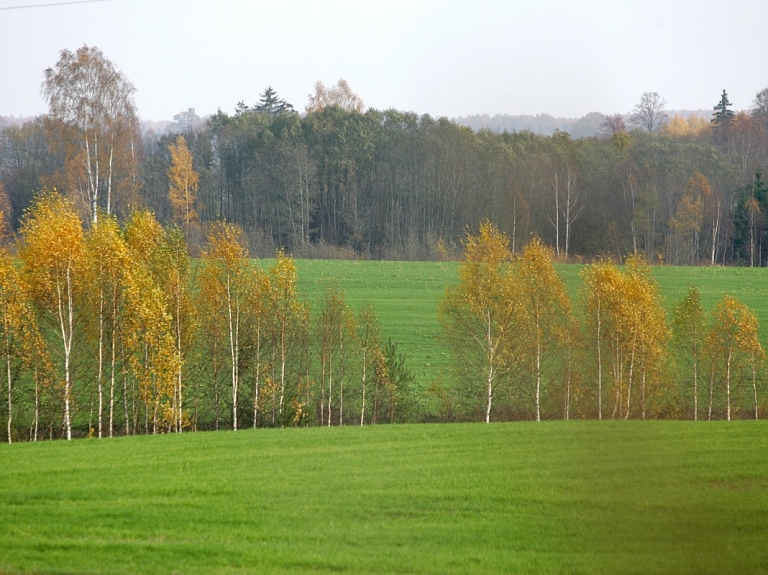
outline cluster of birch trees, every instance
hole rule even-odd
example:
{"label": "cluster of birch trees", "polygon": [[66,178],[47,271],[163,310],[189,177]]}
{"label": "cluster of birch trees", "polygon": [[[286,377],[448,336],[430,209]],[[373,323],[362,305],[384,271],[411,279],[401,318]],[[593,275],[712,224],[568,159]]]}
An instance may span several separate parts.
{"label": "cluster of birch trees", "polygon": [[460,413],[484,420],[518,418],[527,419],[587,417],[594,418],[650,418],[731,419],[735,417],[759,417],[765,407],[761,391],[764,385],[765,353],[759,339],[756,314],[731,295],[723,298],[707,318],[698,289],[692,286],[668,319],[657,284],[644,258],[633,255],[623,267],[609,261],[600,261],[584,267],[578,305],[574,306],[564,284],[554,269],[552,250],[535,237],[516,258],[510,250],[508,237],[486,220],[475,235],[468,233],[464,242],[465,258],[459,267],[459,283],[448,288],[440,309],[444,343],[451,350],[457,382],[461,382],[454,395],[453,415]]}
{"label": "cluster of birch trees", "polygon": [[412,378],[396,345],[382,340],[378,319],[370,307],[354,311],[346,303],[344,293],[331,284],[314,318],[298,293],[295,261],[279,250],[272,269],[264,270],[251,259],[243,231],[235,224],[218,223],[210,227],[205,250],[199,260],[190,260],[184,234],[176,227],[162,227],[150,211],[134,211],[121,227],[115,217],[102,213],[85,229],[73,203],[56,191],[43,191],[22,219],[18,241],[0,249],[0,333],[2,337],[4,434],[7,441],[92,435],[97,437],[245,426],[332,425],[394,422]]}

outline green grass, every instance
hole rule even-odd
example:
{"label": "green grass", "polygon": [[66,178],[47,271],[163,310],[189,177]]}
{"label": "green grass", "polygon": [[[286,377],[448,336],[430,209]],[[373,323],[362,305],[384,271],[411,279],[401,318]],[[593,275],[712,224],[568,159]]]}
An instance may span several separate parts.
{"label": "green grass", "polygon": [[[407,355],[409,365],[422,385],[439,376],[440,370],[448,366],[448,357],[436,340],[439,331],[438,306],[445,293],[446,286],[457,282],[457,264],[453,262],[412,262],[299,260],[297,263],[300,293],[304,299],[318,306],[328,281],[333,280],[346,293],[348,303],[354,307],[371,303],[379,314],[384,338],[391,337]],[[705,309],[710,310],[726,293],[739,298],[758,314],[764,346],[768,343],[768,268],[678,267],[661,266],[652,268],[669,311],[684,297],[690,284],[699,287]],[[578,293],[581,284],[579,274],[584,265],[558,265],[557,269],[566,284],[575,306],[579,306]]]}
{"label": "green grass", "polygon": [[242,431],[0,446],[0,572],[17,573],[518,573],[768,573],[768,423],[587,422],[389,426]]}

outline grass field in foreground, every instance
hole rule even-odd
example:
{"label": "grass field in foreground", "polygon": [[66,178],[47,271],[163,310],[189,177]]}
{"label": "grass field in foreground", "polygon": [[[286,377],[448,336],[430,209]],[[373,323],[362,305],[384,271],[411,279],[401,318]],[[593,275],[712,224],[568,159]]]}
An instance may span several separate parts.
{"label": "grass field in foreground", "polygon": [[15,573],[435,573],[768,573],[768,423],[616,422],[576,422],[392,426],[241,431],[0,446],[0,572]]}

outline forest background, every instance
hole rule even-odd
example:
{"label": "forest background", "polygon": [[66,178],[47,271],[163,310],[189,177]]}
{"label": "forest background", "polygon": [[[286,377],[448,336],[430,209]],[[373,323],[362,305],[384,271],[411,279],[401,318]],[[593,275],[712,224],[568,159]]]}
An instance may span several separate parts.
{"label": "forest background", "polygon": [[[621,261],[629,253],[642,252],[650,263],[764,265],[768,259],[766,236],[768,197],[762,176],[768,165],[768,89],[757,94],[750,111],[733,112],[726,92],[714,94],[711,120],[696,114],[669,116],[663,96],[646,92],[632,112],[625,115],[590,115],[588,123],[598,125],[598,136],[575,138],[560,129],[552,133],[475,131],[447,119],[393,110],[365,109],[363,101],[343,80],[329,88],[318,82],[301,115],[269,86],[253,105],[241,102],[233,114],[220,112],[202,121],[190,110],[179,114],[162,136],[152,130],[142,132],[133,100],[134,87],[97,48],[84,46],[74,52],[64,51],[59,62],[46,72],[43,92],[50,109],[49,115],[0,129],[0,195],[7,221],[15,231],[36,190],[57,188],[75,201],[84,221],[91,221],[96,207],[123,219],[135,208],[149,208],[162,224],[179,224],[196,254],[211,223],[225,220],[242,226],[252,254],[269,258],[280,247],[298,257],[424,260],[459,257],[464,229],[488,218],[510,237],[513,252],[519,251],[533,233],[553,247],[558,257],[586,260],[607,255]],[[170,145],[183,135],[199,182],[182,207],[169,196]],[[110,87],[101,93],[66,72],[66,68],[92,63],[101,69],[99,83]],[[93,105],[61,100],[65,85],[79,83]]]}

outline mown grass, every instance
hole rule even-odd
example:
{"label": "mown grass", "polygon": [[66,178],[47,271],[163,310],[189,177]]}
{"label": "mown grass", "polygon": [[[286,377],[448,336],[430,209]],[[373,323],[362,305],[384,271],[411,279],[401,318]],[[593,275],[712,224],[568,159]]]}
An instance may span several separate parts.
{"label": "mown grass", "polygon": [[[439,330],[438,307],[448,285],[457,283],[457,262],[410,262],[299,260],[297,264],[301,296],[317,309],[326,286],[333,282],[345,291],[348,303],[353,307],[369,304],[374,306],[380,318],[384,339],[391,337],[407,355],[409,365],[422,384],[439,377],[440,371],[448,366],[448,356],[437,340]],[[678,267],[661,266],[652,268],[669,312],[684,297],[690,285],[696,285],[701,293],[703,305],[710,311],[726,293],[739,298],[758,314],[764,346],[768,344],[768,268]],[[579,275],[584,265],[560,265],[556,266],[567,287],[576,308],[580,306],[578,293],[582,283]]]}
{"label": "mown grass", "polygon": [[389,426],[241,431],[0,446],[0,572],[15,573],[519,573],[767,573],[768,565],[768,424],[761,422],[586,422],[566,422]]}

